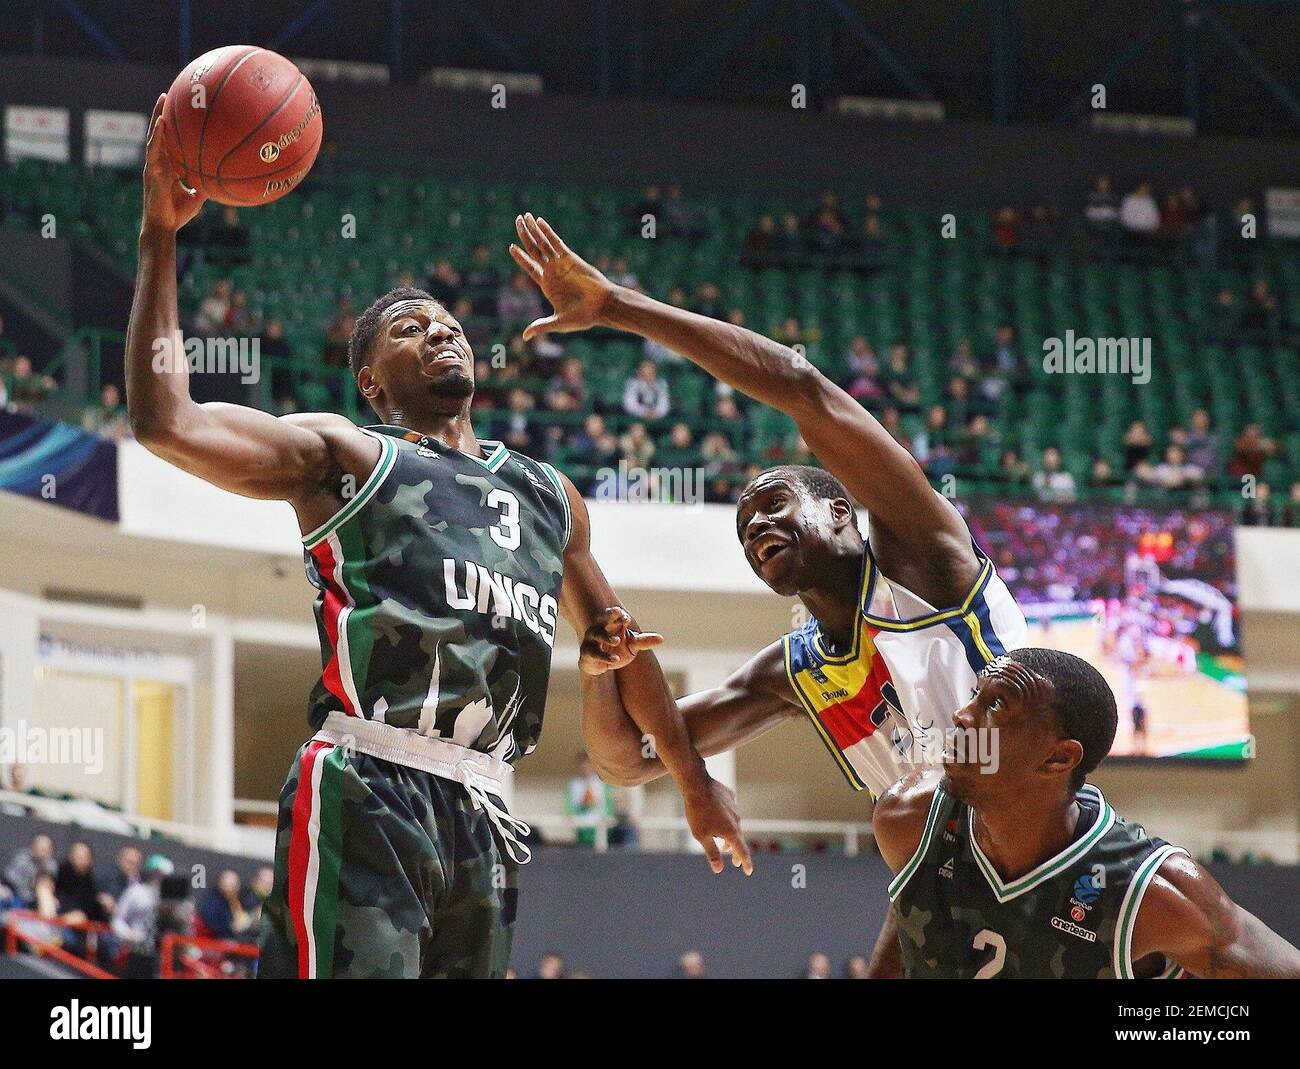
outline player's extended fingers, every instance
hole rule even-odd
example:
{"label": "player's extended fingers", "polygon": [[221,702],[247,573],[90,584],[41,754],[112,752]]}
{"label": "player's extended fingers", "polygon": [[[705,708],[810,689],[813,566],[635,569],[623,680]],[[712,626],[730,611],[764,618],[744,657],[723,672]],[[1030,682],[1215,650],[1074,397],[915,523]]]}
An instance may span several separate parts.
{"label": "player's extended fingers", "polygon": [[567,246],[546,220],[542,217],[538,217],[537,222],[538,226],[542,233],[548,240],[556,251],[560,254],[571,252]]}
{"label": "player's extended fingers", "polygon": [[752,857],[748,845],[739,829],[736,835],[728,841],[734,867],[740,867],[746,876],[752,875],[753,869]]}
{"label": "player's extended fingers", "polygon": [[163,143],[164,139],[161,132],[162,112],[165,101],[165,95],[160,95],[156,101],[150,121],[145,154],[145,167],[146,173],[164,164]]}
{"label": "player's extended fingers", "polygon": [[721,852],[713,835],[705,834],[697,839],[703,849],[710,867],[715,874],[721,874],[725,867]]}
{"label": "player's extended fingers", "polygon": [[525,341],[529,341],[534,337],[548,332],[555,326],[558,321],[558,317],[553,314],[533,321],[523,332],[522,336]]}
{"label": "player's extended fingers", "polygon": [[633,652],[638,652],[663,645],[666,640],[662,634],[653,632],[637,632],[629,629],[628,636],[628,644]]}
{"label": "player's extended fingers", "polygon": [[517,264],[536,282],[540,282],[542,275],[542,268],[521,248],[512,242],[509,247],[510,254]]}
{"label": "player's extended fingers", "polygon": [[547,260],[556,258],[559,253],[538,223],[537,218],[530,213],[525,213],[525,223]]}
{"label": "player's extended fingers", "polygon": [[539,266],[544,266],[545,259],[532,233],[527,226],[523,215],[517,215],[515,221],[517,234],[523,249]]}

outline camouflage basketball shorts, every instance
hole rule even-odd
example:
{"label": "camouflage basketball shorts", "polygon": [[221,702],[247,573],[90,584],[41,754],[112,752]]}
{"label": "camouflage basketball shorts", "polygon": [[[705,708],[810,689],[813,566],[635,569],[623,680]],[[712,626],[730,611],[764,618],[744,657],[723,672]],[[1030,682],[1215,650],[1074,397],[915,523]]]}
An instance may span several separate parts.
{"label": "camouflage basketball shorts", "polygon": [[264,907],[259,976],[274,978],[483,978],[504,976],[509,961],[517,898],[517,864],[500,846],[487,812],[476,805],[462,784],[314,739],[300,749],[280,797],[274,887]]}

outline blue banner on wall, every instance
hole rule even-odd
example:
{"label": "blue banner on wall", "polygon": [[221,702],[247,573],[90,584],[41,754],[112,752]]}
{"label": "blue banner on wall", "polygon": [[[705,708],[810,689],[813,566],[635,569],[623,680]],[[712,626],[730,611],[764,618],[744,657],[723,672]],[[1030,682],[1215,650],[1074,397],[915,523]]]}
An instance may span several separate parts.
{"label": "blue banner on wall", "polygon": [[119,518],[116,444],[67,425],[45,421],[22,414],[0,411],[0,489],[34,498],[110,521],[116,522]]}

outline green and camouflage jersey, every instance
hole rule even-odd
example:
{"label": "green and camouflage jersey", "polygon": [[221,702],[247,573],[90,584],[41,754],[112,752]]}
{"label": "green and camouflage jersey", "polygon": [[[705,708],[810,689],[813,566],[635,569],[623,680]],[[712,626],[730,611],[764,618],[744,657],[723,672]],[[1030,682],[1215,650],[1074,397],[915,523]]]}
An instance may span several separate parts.
{"label": "green and camouflage jersey", "polygon": [[381,456],[371,475],[331,520],[304,537],[306,577],[319,592],[315,605],[324,669],[310,700],[309,722],[317,728],[331,711],[373,719],[513,761],[535,748],[541,728],[562,583],[564,553],[571,527],[570,503],[555,469],[492,442],[481,442],[486,458],[472,457],[433,439],[395,426],[366,428],[381,443]]}
{"label": "green and camouflage jersey", "polygon": [[[920,845],[888,888],[899,929],[904,975],[913,978],[1135,978],[1131,954],[1134,923],[1145,892],[1166,857],[1184,851],[1148,836],[1143,828],[1117,816],[1094,785],[1086,784],[1077,795],[1081,811],[1076,838],[1064,850],[1021,877],[1005,883],[975,842],[972,810],[937,786]],[[1172,978],[1182,972],[1176,965],[1167,962],[1155,975]]]}

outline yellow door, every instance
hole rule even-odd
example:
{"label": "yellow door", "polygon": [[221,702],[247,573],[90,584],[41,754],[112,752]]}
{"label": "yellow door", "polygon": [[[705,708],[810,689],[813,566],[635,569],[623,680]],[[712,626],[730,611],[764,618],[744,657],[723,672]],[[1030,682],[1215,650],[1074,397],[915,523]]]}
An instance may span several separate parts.
{"label": "yellow door", "polygon": [[170,821],[173,815],[175,686],[171,684],[136,680],[133,689],[136,735],[136,811],[139,816]]}

